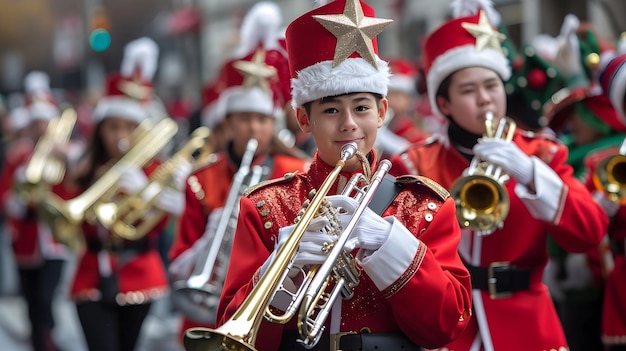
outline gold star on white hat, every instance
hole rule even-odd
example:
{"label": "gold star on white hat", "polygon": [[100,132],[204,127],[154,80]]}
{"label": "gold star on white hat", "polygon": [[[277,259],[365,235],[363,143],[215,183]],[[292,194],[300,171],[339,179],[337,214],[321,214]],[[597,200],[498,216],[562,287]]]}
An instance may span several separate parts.
{"label": "gold star on white hat", "polygon": [[460,25],[476,38],[476,42],[475,47],[477,51],[481,51],[486,48],[490,48],[503,53],[501,43],[506,39],[505,35],[492,28],[487,15],[482,9],[480,12],[478,24],[465,22]]}
{"label": "gold star on white hat", "polygon": [[233,67],[245,77],[242,86],[246,89],[248,89],[256,86],[269,93],[271,91],[268,80],[269,79],[277,75],[276,68],[266,64],[265,61],[265,51],[262,49],[258,49],[250,61],[240,60],[233,63]]}
{"label": "gold star on white hat", "polygon": [[346,59],[353,53],[356,52],[365,60],[370,63],[373,67],[377,68],[372,39],[382,32],[382,30],[393,22],[392,20],[369,17],[364,17],[363,10],[358,0],[347,0],[343,14],[325,15],[317,15],[313,16],[316,20],[336,37],[337,41],[332,67],[334,68]]}

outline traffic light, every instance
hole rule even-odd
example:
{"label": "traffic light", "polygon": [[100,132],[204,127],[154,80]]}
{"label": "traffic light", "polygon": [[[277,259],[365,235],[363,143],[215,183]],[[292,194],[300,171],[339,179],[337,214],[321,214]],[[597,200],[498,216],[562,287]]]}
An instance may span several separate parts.
{"label": "traffic light", "polygon": [[89,45],[91,49],[97,52],[102,52],[108,49],[111,43],[110,26],[110,22],[108,17],[106,13],[102,7],[99,7],[95,12],[91,19],[89,31]]}

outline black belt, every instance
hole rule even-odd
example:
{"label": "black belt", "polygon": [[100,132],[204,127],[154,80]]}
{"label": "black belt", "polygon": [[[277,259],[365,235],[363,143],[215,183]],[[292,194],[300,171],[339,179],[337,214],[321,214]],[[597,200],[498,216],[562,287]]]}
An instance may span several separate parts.
{"label": "black belt", "polygon": [[150,241],[146,238],[134,241],[103,241],[98,239],[92,238],[88,238],[86,241],[86,249],[90,252],[96,253],[103,250],[112,253],[126,253],[141,254],[146,252],[150,250],[153,246]]}
{"label": "black belt", "polygon": [[482,267],[466,265],[471,277],[472,288],[488,291],[492,299],[507,297],[511,296],[513,292],[528,290],[530,285],[530,269],[524,269],[518,268],[506,262],[495,262],[486,267]]}
{"label": "black belt", "polygon": [[[402,333],[342,333],[329,335],[328,333],[324,333],[317,345],[311,350],[330,351],[382,351],[391,350],[414,351],[423,351],[423,348],[416,345]],[[296,341],[300,336],[296,331],[290,330],[284,330],[282,336],[282,340],[279,351],[308,350]]]}

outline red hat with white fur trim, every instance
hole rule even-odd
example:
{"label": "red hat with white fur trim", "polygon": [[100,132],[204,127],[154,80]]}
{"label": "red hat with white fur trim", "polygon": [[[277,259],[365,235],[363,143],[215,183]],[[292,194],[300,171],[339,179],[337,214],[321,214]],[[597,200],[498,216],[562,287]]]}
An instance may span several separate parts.
{"label": "red hat with white fur trim", "polygon": [[32,71],[24,77],[24,87],[26,95],[25,101],[25,105],[30,115],[30,121],[43,120],[50,120],[58,116],[60,112],[57,105],[57,101],[52,94],[50,87],[50,80],[47,73],[40,71]]}
{"label": "red hat with white fur trim", "polygon": [[424,42],[424,63],[427,76],[427,90],[433,111],[441,114],[436,103],[436,95],[440,85],[451,74],[462,69],[472,67],[483,67],[495,71],[503,81],[508,80],[511,74],[509,62],[500,45],[505,39],[505,35],[499,32],[496,26],[499,17],[490,0],[457,0],[453,5],[454,18],[446,22],[429,35]]}
{"label": "red hat with white fur trim", "polygon": [[626,53],[618,56],[610,60],[602,72],[599,79],[604,93],[608,96],[613,106],[617,112],[619,119],[622,124],[626,125],[626,111],[623,109],[626,101]]}
{"label": "red hat with white fur trim", "polygon": [[279,7],[275,3],[267,1],[261,1],[252,6],[244,17],[240,30],[240,40],[231,57],[221,68],[220,75],[211,85],[207,91],[209,100],[203,109],[202,116],[203,123],[210,128],[218,124],[228,113],[243,112],[256,112],[278,117],[289,98],[289,69],[286,53],[281,42],[281,35],[282,15]]}
{"label": "red hat with white fur trim", "polygon": [[409,94],[414,94],[417,92],[416,85],[417,85],[418,73],[416,65],[405,59],[399,58],[388,59],[389,66],[392,74],[389,84],[389,90],[393,90],[405,92]]}
{"label": "red hat with white fur trim", "polygon": [[158,54],[158,45],[151,39],[144,37],[128,43],[125,48],[120,73],[112,73],[107,76],[105,91],[105,96],[99,101],[94,110],[93,115],[94,122],[97,123],[108,117],[116,117],[123,118],[139,123],[149,117],[147,106],[153,99],[153,92],[152,79],[157,68]]}
{"label": "red hat with white fur trim", "polygon": [[222,68],[220,77],[212,84],[209,93],[214,99],[219,95],[216,101],[211,101],[203,110],[203,123],[210,128],[214,127],[230,113],[247,112],[254,112],[277,117],[281,113],[284,102],[281,91],[276,68],[267,63],[266,53],[264,49],[259,48],[252,54],[243,59],[229,61]]}
{"label": "red hat with white fur trim", "polygon": [[390,74],[388,64],[378,57],[376,36],[393,21],[375,18],[375,13],[372,7],[359,0],[336,0],[306,13],[290,23],[286,30],[286,43],[291,74],[292,104],[294,108],[321,98],[356,92],[368,92],[387,95]]}

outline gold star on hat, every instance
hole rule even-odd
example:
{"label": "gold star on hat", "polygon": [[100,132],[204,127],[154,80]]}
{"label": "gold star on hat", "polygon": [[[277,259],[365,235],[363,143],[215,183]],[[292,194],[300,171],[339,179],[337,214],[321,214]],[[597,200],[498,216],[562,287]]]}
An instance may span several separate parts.
{"label": "gold star on hat", "polygon": [[480,12],[478,24],[465,22],[460,25],[476,38],[476,42],[475,47],[477,51],[481,51],[486,48],[491,48],[503,53],[502,48],[500,44],[506,39],[505,35],[493,29],[485,12],[482,9]]}
{"label": "gold star on hat", "polygon": [[377,68],[372,40],[375,37],[386,27],[394,21],[387,19],[382,19],[371,17],[364,17],[363,10],[358,0],[347,0],[343,14],[329,15],[317,15],[313,16],[320,24],[334,35],[337,39],[332,67],[334,68],[346,59],[353,53],[356,52],[374,67]]}
{"label": "gold star on hat", "polygon": [[276,68],[268,65],[265,62],[265,51],[262,49],[258,49],[255,53],[251,60],[252,61],[240,60],[233,63],[233,67],[245,77],[242,86],[246,89],[254,87],[259,87],[266,92],[271,93],[271,89],[267,80],[277,75]]}
{"label": "gold star on hat", "polygon": [[142,82],[137,78],[131,81],[124,80],[118,83],[118,89],[122,92],[127,96],[133,99],[140,101],[146,100],[150,95],[152,91],[152,88],[144,85],[143,86]]}

